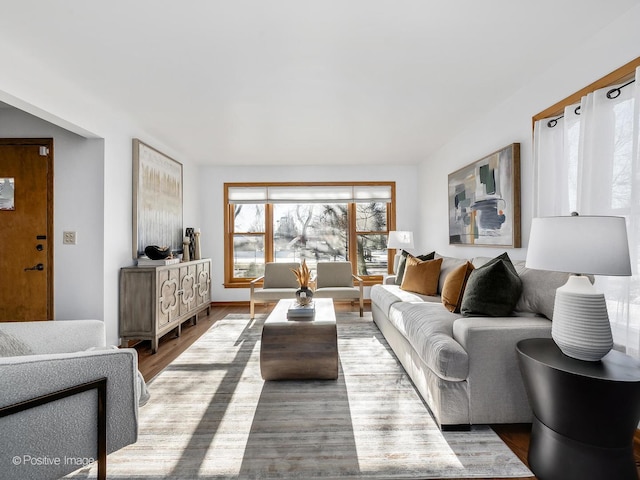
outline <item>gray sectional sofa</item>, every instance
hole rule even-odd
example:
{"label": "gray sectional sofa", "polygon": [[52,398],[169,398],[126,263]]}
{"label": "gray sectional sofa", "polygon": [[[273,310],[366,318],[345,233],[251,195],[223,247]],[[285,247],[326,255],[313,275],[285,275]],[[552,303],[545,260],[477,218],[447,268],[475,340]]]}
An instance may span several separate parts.
{"label": "gray sectional sofa", "polygon": [[[436,259],[442,258],[437,296],[425,296],[404,290],[394,283],[395,277],[387,277],[385,284],[372,286],[371,297],[373,319],[409,375],[424,400],[428,405],[441,429],[454,429],[467,428],[473,424],[491,424],[531,422],[532,416],[517,363],[515,347],[520,339],[551,336],[551,320],[556,289],[566,283],[569,274],[526,269],[523,262],[512,262],[522,282],[522,291],[512,314],[506,317],[466,316],[451,312],[443,306],[440,295],[447,275],[468,260],[436,255]],[[477,268],[492,260],[484,256],[469,260]]]}

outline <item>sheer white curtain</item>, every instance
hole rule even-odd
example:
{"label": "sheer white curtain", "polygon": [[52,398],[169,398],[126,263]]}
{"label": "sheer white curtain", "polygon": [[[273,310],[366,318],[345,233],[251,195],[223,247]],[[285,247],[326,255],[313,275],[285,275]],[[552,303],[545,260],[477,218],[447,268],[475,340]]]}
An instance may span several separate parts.
{"label": "sheer white curtain", "polygon": [[562,116],[550,119],[537,120],[534,130],[534,160],[536,167],[534,174],[534,202],[535,216],[548,216],[567,215],[576,210],[577,188],[578,143],[580,127],[579,104],[566,107]]}
{"label": "sheer white curtain", "polygon": [[[640,232],[640,87],[637,81],[626,86],[618,85],[598,90],[582,98],[581,103],[567,108],[555,127],[548,126],[549,119],[536,122],[534,134],[535,192],[534,216],[567,215],[574,210],[583,215],[611,215],[624,216],[627,220],[633,272],[633,277],[597,277],[596,286],[606,295],[616,348],[640,358]],[[636,78],[640,80],[640,67],[636,72]]]}

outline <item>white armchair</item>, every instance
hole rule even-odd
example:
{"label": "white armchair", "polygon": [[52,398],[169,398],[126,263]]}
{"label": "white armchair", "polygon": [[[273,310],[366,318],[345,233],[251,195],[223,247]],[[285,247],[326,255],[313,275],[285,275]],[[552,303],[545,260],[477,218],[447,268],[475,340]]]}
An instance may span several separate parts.
{"label": "white armchair", "polygon": [[[364,302],[363,297],[363,283],[362,279],[352,273],[352,264],[348,261],[317,262],[316,287],[314,293],[314,297],[319,298],[332,298],[335,300],[350,300],[359,302],[359,312],[361,318],[363,315]],[[354,285],[354,280],[358,285]]]}
{"label": "white armchair", "polygon": [[[14,322],[0,323],[0,409],[106,377],[106,450],[102,456],[136,442],[138,430],[138,402],[143,386],[138,377],[137,352],[133,349],[115,349],[105,347],[105,335],[103,322],[96,320],[68,320],[70,321]],[[0,476],[4,479],[55,479],[81,468],[88,460],[98,459],[98,390],[90,390],[16,413],[0,417]]]}
{"label": "white armchair", "polygon": [[[255,315],[255,304],[273,302],[286,298],[294,299],[299,286],[295,274],[290,270],[300,268],[299,262],[269,262],[265,264],[265,271],[264,275],[257,278],[250,282],[250,318],[253,319]],[[258,287],[261,282],[263,287]]]}

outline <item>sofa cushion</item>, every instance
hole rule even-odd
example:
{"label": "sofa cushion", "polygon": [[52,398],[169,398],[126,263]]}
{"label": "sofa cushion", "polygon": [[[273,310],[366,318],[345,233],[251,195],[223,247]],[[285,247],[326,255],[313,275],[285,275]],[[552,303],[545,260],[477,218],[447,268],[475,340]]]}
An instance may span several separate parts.
{"label": "sofa cushion", "polygon": [[438,294],[441,294],[444,284],[449,273],[462,265],[466,264],[467,260],[459,258],[443,256],[436,253],[434,258],[442,258],[442,262],[441,267],[440,276],[438,284]]}
{"label": "sofa cushion", "polygon": [[370,295],[371,303],[376,306],[387,316],[389,315],[389,310],[392,305],[398,302],[422,302],[422,301],[439,303],[441,298],[437,297],[420,295],[415,293],[402,290],[400,286],[384,284],[385,285],[378,284],[371,287]]}
{"label": "sofa cushion", "polygon": [[437,294],[438,281],[440,274],[441,259],[428,260],[422,261],[415,257],[410,256],[407,260],[404,276],[401,286],[401,290],[409,291],[425,295],[432,296]]}
{"label": "sofa cushion", "polygon": [[427,302],[414,303],[406,302],[399,302],[391,306],[388,317],[390,322],[411,344],[424,363],[437,375],[441,378],[452,381],[465,381],[469,372],[469,359],[467,354],[460,344],[453,339],[453,323],[461,316],[446,310],[441,303]]}
{"label": "sofa cushion", "polygon": [[553,312],[556,292],[557,288],[563,286],[567,281],[570,275],[569,273],[531,269],[524,267],[524,261],[521,265],[516,265],[516,268],[522,281],[522,293],[515,307],[515,312],[532,313],[542,315],[551,320],[553,316]]}
{"label": "sofa cushion", "polygon": [[422,260],[430,260],[434,259],[435,251],[427,254],[421,255],[415,257],[408,252],[403,250],[399,261],[397,270],[395,278],[395,285],[401,285],[403,280],[406,267],[406,262],[409,257],[413,257]]}
{"label": "sofa cushion", "polygon": [[267,289],[255,289],[253,293],[253,299],[257,301],[272,301],[279,300],[285,298],[290,298],[294,300],[297,288],[269,288]]}
{"label": "sofa cushion", "polygon": [[444,282],[441,295],[442,302],[446,309],[452,312],[460,312],[460,307],[462,300],[464,291],[469,277],[474,268],[474,266],[469,262],[466,263],[452,270],[447,276]]}
{"label": "sofa cushion", "polygon": [[471,272],[462,300],[461,311],[464,316],[509,316],[513,311],[522,291],[522,283],[506,252]]}

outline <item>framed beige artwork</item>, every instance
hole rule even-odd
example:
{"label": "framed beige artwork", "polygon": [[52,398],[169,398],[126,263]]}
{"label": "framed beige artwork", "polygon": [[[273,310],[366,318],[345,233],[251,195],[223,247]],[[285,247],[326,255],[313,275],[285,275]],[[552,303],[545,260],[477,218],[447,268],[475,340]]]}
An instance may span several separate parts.
{"label": "framed beige artwork", "polygon": [[150,146],[137,139],[133,139],[133,258],[136,259],[143,255],[146,246],[153,245],[161,247],[170,247],[173,252],[182,251],[183,211],[183,169],[182,164]]}

